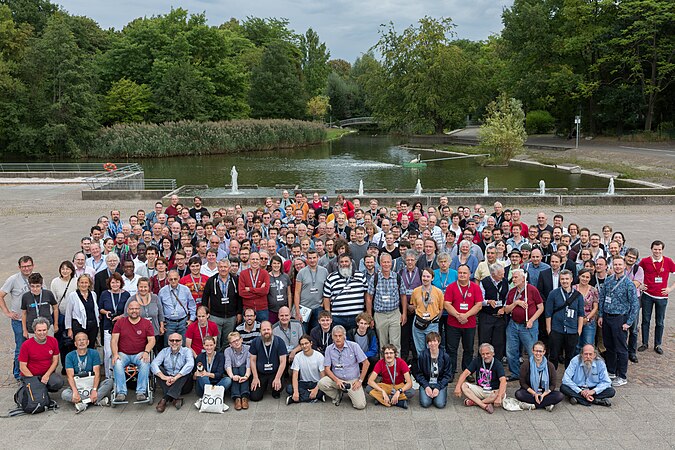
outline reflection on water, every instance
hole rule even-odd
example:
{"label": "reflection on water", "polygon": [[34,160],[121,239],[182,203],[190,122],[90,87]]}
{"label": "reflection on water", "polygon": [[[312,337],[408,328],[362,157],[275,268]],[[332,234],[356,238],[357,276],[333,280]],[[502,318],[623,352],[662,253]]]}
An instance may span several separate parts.
{"label": "reflection on water", "polygon": [[[230,185],[230,171],[233,165],[237,167],[239,185],[257,184],[262,187],[273,187],[277,184],[299,185],[305,188],[326,189],[358,189],[359,180],[363,179],[366,194],[371,189],[409,189],[412,193],[419,178],[424,190],[457,189],[483,192],[483,178],[488,176],[490,192],[506,188],[537,188],[541,179],[545,179],[547,188],[574,187],[606,188],[609,182],[605,179],[558,170],[525,165],[516,165],[506,168],[484,168],[471,159],[431,162],[426,168],[414,169],[402,167],[402,163],[409,161],[421,153],[423,159],[439,158],[445,155],[412,151],[399,147],[407,141],[402,138],[353,134],[336,141],[301,149],[258,152],[192,157],[180,157],[134,160],[142,164],[148,178],[176,178],[178,185],[195,184],[207,184],[212,187]],[[616,180],[617,187],[623,187],[621,180]]]}

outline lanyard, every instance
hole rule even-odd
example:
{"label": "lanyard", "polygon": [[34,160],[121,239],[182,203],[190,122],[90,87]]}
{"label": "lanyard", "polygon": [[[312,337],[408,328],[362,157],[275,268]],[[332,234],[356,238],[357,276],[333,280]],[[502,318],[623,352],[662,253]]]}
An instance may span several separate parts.
{"label": "lanyard", "polygon": [[84,359],[84,361],[83,362],[79,355],[77,355],[78,359],[78,373],[85,371],[88,361],[88,354],[87,354]]}
{"label": "lanyard", "polygon": [[42,299],[43,291],[41,288],[40,294],[36,302],[35,295],[34,297],[34,304],[36,313],[36,317],[38,317],[40,316],[39,312],[39,308],[42,303]]}
{"label": "lanyard", "polygon": [[172,367],[170,371],[171,375],[175,375],[174,371],[175,372],[178,365],[178,359],[180,355],[180,349],[179,352],[174,355],[173,351],[170,353],[170,357],[172,365]]}
{"label": "lanyard", "polygon": [[253,271],[254,270],[250,269],[250,274],[252,282],[252,287],[255,288],[257,287],[257,284],[260,273],[260,268],[257,272],[255,278],[253,276]]}
{"label": "lanyard", "polygon": [[[616,281],[616,283],[612,289],[610,293],[610,297],[614,292],[620,285],[626,276],[624,275]],[[615,280],[617,279],[615,278],[614,278]]]}
{"label": "lanyard", "polygon": [[492,369],[494,362],[494,357],[491,362],[489,367],[486,370],[484,359],[482,362],[482,366],[485,371],[492,371]]}
{"label": "lanyard", "polygon": [[[210,357],[207,354],[206,359],[206,364],[207,372],[209,372],[210,374],[212,366],[215,359],[215,354]],[[210,358],[210,363],[209,361]]]}
{"label": "lanyard", "polygon": [[100,271],[98,269],[100,268],[104,261],[102,257],[98,264],[97,265],[93,259],[92,260],[92,265],[94,269],[95,273],[96,272]]}
{"label": "lanyard", "polygon": [[330,332],[328,333],[324,333],[322,330],[322,345],[324,348],[327,347],[328,343],[330,339]]}
{"label": "lanyard", "polygon": [[390,377],[391,383],[392,385],[396,385],[395,378],[397,372],[396,369],[396,359],[394,360],[393,369],[393,374],[390,370],[388,365],[385,365],[385,367]]}
{"label": "lanyard", "polygon": [[491,280],[498,293],[498,297],[497,300],[499,300],[501,299],[501,295],[503,288],[503,284],[500,282],[496,282],[491,276],[490,278]]}
{"label": "lanyard", "polygon": [[460,295],[462,295],[463,300],[466,301],[466,298],[468,294],[470,291],[470,285],[471,284],[467,285],[467,288],[465,292],[462,292],[462,287],[461,287],[458,282],[457,286],[460,293]]}
{"label": "lanyard", "polygon": [[318,269],[313,270],[310,268],[309,267],[309,272],[312,284],[312,286],[314,286],[316,285],[316,281]]}
{"label": "lanyard", "polygon": [[411,274],[407,269],[404,273],[407,287],[411,287],[415,278],[416,278],[418,269],[415,267]]}
{"label": "lanyard", "polygon": [[118,295],[118,298],[116,302],[115,298],[115,294],[111,291],[110,291],[113,307],[113,314],[116,314],[117,312],[117,306],[121,298],[121,291]]}
{"label": "lanyard", "polygon": [[268,348],[263,342],[263,349],[267,359],[267,363],[271,363],[270,358],[272,351],[272,350],[274,343],[274,337],[268,349]]}
{"label": "lanyard", "polygon": [[442,288],[443,289],[447,288],[449,276],[449,271],[445,273],[445,277],[442,276],[444,275],[439,269],[439,276]]}
{"label": "lanyard", "polygon": [[207,323],[205,327],[206,330],[205,331],[206,334],[202,333],[202,329],[200,325],[197,322],[198,331],[199,329],[200,337],[203,345],[204,339],[207,336],[209,336],[208,327],[208,320]]}
{"label": "lanyard", "polygon": [[201,277],[200,279],[200,283],[197,283],[195,280],[194,276],[191,274],[190,275],[192,283],[192,288],[195,293],[199,292],[202,288],[201,283]]}
{"label": "lanyard", "polygon": [[290,322],[288,330],[286,330],[281,326],[279,326],[279,328],[284,334],[286,338],[288,346],[289,345],[291,344],[291,335]]}
{"label": "lanyard", "polygon": [[651,261],[654,268],[654,270],[657,274],[657,275],[663,272],[665,261],[663,258],[660,262],[661,264],[661,268],[659,269],[657,269],[656,262],[653,258],[650,258]]}

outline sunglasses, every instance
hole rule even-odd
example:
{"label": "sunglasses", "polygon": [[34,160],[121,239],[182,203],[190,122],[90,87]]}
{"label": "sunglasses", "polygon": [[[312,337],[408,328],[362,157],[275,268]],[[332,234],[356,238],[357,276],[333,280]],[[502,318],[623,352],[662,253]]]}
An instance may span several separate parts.
{"label": "sunglasses", "polygon": [[182,342],[182,340],[180,339],[169,339],[169,342],[175,343]]}

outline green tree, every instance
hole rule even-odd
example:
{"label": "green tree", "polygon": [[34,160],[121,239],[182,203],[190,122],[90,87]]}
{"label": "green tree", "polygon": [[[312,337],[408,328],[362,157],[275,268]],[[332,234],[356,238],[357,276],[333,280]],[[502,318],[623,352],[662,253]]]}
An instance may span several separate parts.
{"label": "green tree", "polygon": [[241,27],[243,31],[243,35],[247,38],[257,47],[266,47],[276,41],[283,41],[294,45],[298,42],[298,37],[293,30],[289,28],[289,21],[285,18],[259,18],[249,16],[246,20],[242,22]]}
{"label": "green tree", "polygon": [[302,56],[302,69],[305,86],[305,92],[310,96],[319,95],[325,91],[327,78],[330,71],[328,64],[330,53],[327,49],[325,43],[320,42],[318,34],[313,30],[310,27],[305,34],[299,38],[299,46]]}
{"label": "green tree", "polygon": [[489,151],[492,160],[501,163],[507,163],[518,150],[522,148],[527,136],[524,125],[525,115],[520,101],[502,93],[497,99],[489,104],[484,122],[479,131],[480,145]]}
{"label": "green tree", "polygon": [[262,56],[260,64],[253,69],[249,102],[252,111],[251,115],[256,118],[303,118],[305,108],[304,93],[298,70],[294,63],[293,50],[289,44],[282,41],[277,41],[269,44]]}
{"label": "green tree", "polygon": [[104,119],[107,124],[141,122],[147,119],[147,115],[153,104],[152,99],[152,91],[149,86],[144,84],[140,85],[131,80],[125,78],[113,83],[104,100]]}
{"label": "green tree", "polygon": [[153,119],[158,122],[175,121],[186,119],[202,121],[211,119],[213,115],[213,106],[209,101],[213,96],[215,89],[211,81],[196,68],[187,62],[173,63],[175,62],[156,61],[153,71],[155,75],[155,80],[152,86],[155,97],[156,112]]}
{"label": "green tree", "polygon": [[26,23],[31,25],[36,32],[41,33],[45,27],[49,18],[60,9],[57,5],[46,0],[1,0],[0,3],[9,6],[15,23],[18,24]]}
{"label": "green tree", "polygon": [[349,76],[352,68],[351,64],[347,61],[342,59],[331,59],[327,63],[331,71],[336,73],[342,77],[345,78]]}

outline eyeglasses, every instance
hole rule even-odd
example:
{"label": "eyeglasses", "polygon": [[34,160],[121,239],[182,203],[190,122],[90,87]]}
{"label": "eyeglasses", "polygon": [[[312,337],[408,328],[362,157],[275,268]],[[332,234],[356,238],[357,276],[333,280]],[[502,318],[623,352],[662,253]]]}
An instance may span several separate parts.
{"label": "eyeglasses", "polygon": [[183,341],[180,339],[169,339],[168,341],[172,343],[178,343]]}

